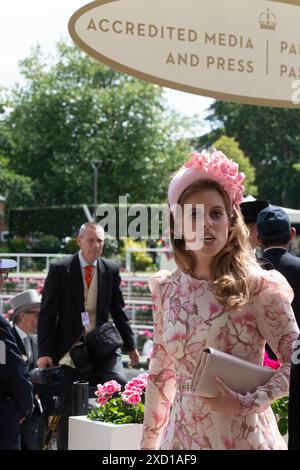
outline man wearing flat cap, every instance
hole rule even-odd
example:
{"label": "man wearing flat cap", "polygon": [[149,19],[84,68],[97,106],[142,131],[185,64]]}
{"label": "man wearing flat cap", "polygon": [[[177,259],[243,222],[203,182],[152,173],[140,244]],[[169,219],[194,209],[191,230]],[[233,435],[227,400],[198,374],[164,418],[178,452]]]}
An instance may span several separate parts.
{"label": "man wearing flat cap", "polygon": [[[27,366],[22,357],[17,345],[11,326],[0,313],[0,450],[20,450],[20,425],[25,418],[31,414],[33,405],[33,400],[32,387]],[[15,268],[17,264],[14,260],[0,259],[0,291],[11,270]]]}
{"label": "man wearing flat cap", "polygon": [[[265,269],[276,269],[286,277],[294,292],[294,298],[292,305],[299,328],[300,326],[300,259],[288,252],[289,244],[291,240],[295,237],[296,231],[291,225],[288,215],[282,208],[270,206],[258,214],[257,227],[258,233],[264,248],[262,259],[266,262]],[[290,381],[289,408],[288,420],[289,432],[289,441],[288,446],[290,450],[300,450],[300,356],[300,352],[293,354],[292,358],[298,358],[298,362],[292,362]],[[300,344],[300,335],[298,339],[298,344]]]}
{"label": "man wearing flat cap", "polygon": [[251,246],[253,250],[262,245],[258,238],[257,228],[256,225],[259,212],[270,205],[268,200],[258,200],[253,199],[255,200],[242,202],[240,205],[240,207],[245,223],[249,231],[249,237]]}

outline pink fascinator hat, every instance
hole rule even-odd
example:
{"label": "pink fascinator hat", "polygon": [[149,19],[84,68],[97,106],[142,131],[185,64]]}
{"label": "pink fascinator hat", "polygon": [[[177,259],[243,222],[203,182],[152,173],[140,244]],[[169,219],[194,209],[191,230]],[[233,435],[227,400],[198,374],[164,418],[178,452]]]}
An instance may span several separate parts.
{"label": "pink fascinator hat", "polygon": [[178,202],[181,195],[192,183],[202,179],[208,179],[213,180],[219,183],[227,193],[231,201],[232,205],[239,205],[243,199],[244,186],[242,184],[245,178],[244,173],[238,171],[238,164],[229,159],[220,151],[214,150],[211,154],[204,150],[200,153],[196,152],[190,153],[191,159],[187,162],[176,172],[171,181],[168,192],[168,200],[170,207]]}

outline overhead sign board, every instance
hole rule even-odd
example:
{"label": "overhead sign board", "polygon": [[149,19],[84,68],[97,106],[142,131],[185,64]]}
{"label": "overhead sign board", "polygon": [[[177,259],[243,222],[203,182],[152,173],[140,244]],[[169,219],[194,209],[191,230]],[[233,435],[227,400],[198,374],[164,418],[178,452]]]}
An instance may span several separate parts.
{"label": "overhead sign board", "polygon": [[69,31],[76,44],[94,58],[122,72],[159,85],[219,99],[251,104],[281,107],[300,108],[300,0],[100,0],[88,4],[74,13],[69,22]]}

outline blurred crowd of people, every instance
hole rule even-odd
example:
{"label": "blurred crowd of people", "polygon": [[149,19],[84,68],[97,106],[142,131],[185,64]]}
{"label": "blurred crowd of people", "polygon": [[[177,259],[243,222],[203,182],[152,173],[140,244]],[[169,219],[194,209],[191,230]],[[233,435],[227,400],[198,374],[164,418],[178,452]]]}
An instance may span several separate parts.
{"label": "blurred crowd of people", "polygon": [[[35,394],[30,379],[29,372],[36,368],[43,370],[59,365],[62,369],[63,386],[69,386],[70,394],[65,394],[61,404],[62,411],[57,428],[57,448],[65,451],[68,447],[68,419],[71,413],[71,386],[75,381],[84,380],[92,386],[114,379],[123,385],[127,382],[122,362],[122,352],[128,352],[131,366],[139,363],[139,353],[136,347],[134,335],[124,308],[124,301],[120,286],[119,266],[102,256],[104,241],[104,229],[95,223],[86,223],[80,227],[78,235],[79,252],[51,265],[44,287],[42,299],[34,290],[28,290],[17,295],[10,300],[13,310],[10,324],[0,314],[1,324],[1,339],[5,344],[5,356],[0,366],[0,449],[41,449],[47,420],[51,413],[47,401]],[[115,329],[123,343],[121,351],[120,342],[115,341],[113,336],[104,339],[98,335],[103,325],[109,323],[109,315],[111,315]],[[14,260],[1,260],[0,268],[1,286],[16,265]],[[93,350],[87,347],[87,343],[93,345]]]}

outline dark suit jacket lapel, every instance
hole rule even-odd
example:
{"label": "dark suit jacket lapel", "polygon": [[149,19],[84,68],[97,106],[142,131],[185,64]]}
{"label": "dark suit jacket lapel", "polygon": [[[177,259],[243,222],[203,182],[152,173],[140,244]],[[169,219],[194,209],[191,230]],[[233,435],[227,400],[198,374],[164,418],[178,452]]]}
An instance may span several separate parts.
{"label": "dark suit jacket lapel", "polygon": [[109,273],[104,264],[101,258],[97,260],[98,278],[97,306],[97,325],[99,325],[107,320],[105,313],[108,300],[109,278]]}
{"label": "dark suit jacket lapel", "polygon": [[[83,312],[84,310],[84,292],[82,276],[81,268],[78,253],[76,253],[73,257],[70,264],[70,274],[72,290],[72,294],[75,298],[76,302],[77,303],[79,312]],[[81,317],[80,320],[81,322]]]}
{"label": "dark suit jacket lapel", "polygon": [[271,268],[276,269],[277,269],[280,263],[282,256],[284,256],[287,252],[288,251],[282,248],[273,248],[269,250],[263,252],[262,257],[262,258],[266,259],[270,264],[271,262]]}
{"label": "dark suit jacket lapel", "polygon": [[13,330],[17,345],[22,355],[25,355],[27,358],[27,353],[24,345],[23,342],[20,337],[15,327],[13,327]]}

